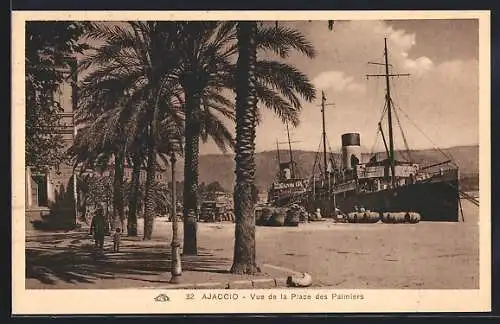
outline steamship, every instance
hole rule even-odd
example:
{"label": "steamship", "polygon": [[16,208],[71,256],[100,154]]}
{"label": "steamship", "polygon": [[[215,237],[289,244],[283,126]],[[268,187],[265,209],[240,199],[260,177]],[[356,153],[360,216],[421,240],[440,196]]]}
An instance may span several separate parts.
{"label": "steamship", "polygon": [[280,155],[279,142],[276,143],[277,147],[278,172],[268,191],[268,204],[278,207],[285,207],[294,204],[304,205],[304,201],[307,200],[309,187],[307,179],[300,176],[300,173],[298,167],[293,158],[293,151],[292,151],[288,124],[287,127],[287,134],[289,150],[289,161],[282,161]]}
{"label": "steamship", "polygon": [[[426,165],[406,161],[395,156],[392,119],[395,112],[391,96],[389,78],[396,76],[402,76],[408,74],[394,74],[389,71],[387,40],[384,41],[384,63],[372,63],[385,66],[385,74],[367,75],[367,77],[384,77],[386,82],[385,105],[387,117],[388,139],[384,133],[381,123],[377,124],[384,143],[385,152],[382,156],[375,154],[367,161],[363,161],[361,153],[361,137],[359,133],[346,133],[341,136],[341,158],[339,162],[332,154],[328,155],[326,149],[326,137],[324,113],[326,104],[325,94],[322,93],[321,109],[323,121],[323,131],[322,135],[323,149],[322,159],[317,155],[311,178],[306,180],[294,176],[292,155],[290,149],[290,163],[280,163],[279,181],[275,182],[269,192],[269,203],[276,205],[285,205],[298,202],[312,212],[319,209],[324,217],[336,218],[353,211],[363,209],[378,212],[418,212],[422,221],[459,221],[460,194],[459,187],[459,169],[451,159],[442,162]],[[314,170],[317,164],[319,170]]]}
{"label": "steamship", "polygon": [[[389,71],[387,40],[384,40],[384,63],[373,63],[385,66],[385,74],[366,75],[368,77],[385,77],[386,88],[385,95],[385,109],[387,116],[388,139],[386,138],[380,121],[378,126],[385,148],[385,156],[373,155],[367,162],[363,162],[361,154],[361,139],[359,133],[346,133],[341,136],[341,162],[336,164],[334,159],[327,157],[325,144],[323,155],[323,169],[317,182],[313,170],[313,179],[310,191],[308,204],[311,209],[320,208],[322,214],[333,217],[353,211],[363,209],[379,212],[418,212],[424,221],[459,221],[460,192],[459,187],[459,173],[458,166],[450,159],[429,165],[422,165],[403,160],[395,157],[393,132],[393,125],[394,104],[391,98],[389,78],[396,76],[404,76],[409,74],[394,74]],[[326,136],[324,122],[325,96],[323,92],[322,101],[323,131],[323,144],[326,140]]]}
{"label": "steamship", "polygon": [[448,161],[428,166],[423,166],[409,162],[392,159],[394,153],[389,150],[386,158],[377,161],[376,155],[366,163],[361,163],[360,142],[360,135],[356,133],[342,134],[342,159],[340,167],[326,173],[330,180],[330,185],[325,185],[324,181],[316,181],[311,193],[312,203],[312,209],[319,208],[324,215],[335,217],[340,213],[344,214],[352,211],[362,209],[380,212],[416,212],[420,214],[423,220],[448,221],[459,221],[459,197],[458,168]]}

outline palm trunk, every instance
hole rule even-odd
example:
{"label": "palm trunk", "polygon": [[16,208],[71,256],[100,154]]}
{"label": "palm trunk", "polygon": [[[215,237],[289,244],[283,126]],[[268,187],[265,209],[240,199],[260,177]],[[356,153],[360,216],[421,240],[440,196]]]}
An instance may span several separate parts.
{"label": "palm trunk", "polygon": [[201,95],[199,75],[194,73],[185,78],[184,89],[186,97],[186,112],[185,135],[186,140],[185,147],[184,180],[183,197],[184,240],[183,251],[183,255],[197,255],[197,230],[198,208],[198,170],[199,148],[200,124],[196,115],[200,108],[201,101],[200,97]]}
{"label": "palm trunk", "polygon": [[141,160],[141,156],[137,153],[133,158],[133,170],[132,177],[129,200],[129,210],[127,226],[127,236],[137,236],[137,220],[138,198],[138,191],[140,183]]}
{"label": "palm trunk", "polygon": [[234,257],[231,272],[239,274],[253,274],[261,271],[256,264],[254,204],[252,198],[252,189],[254,184],[255,166],[254,154],[255,150],[256,106],[257,102],[255,86],[256,40],[257,23],[253,21],[238,22],[237,30],[239,55],[237,63],[236,80],[236,147],[235,151],[236,173],[236,183],[234,191],[234,205],[236,222],[235,233]]}
{"label": "palm trunk", "polygon": [[155,166],[156,168],[155,159],[155,152],[151,146],[148,150],[148,154],[146,174],[145,192],[144,207],[144,229],[143,240],[151,240],[152,236],[155,216],[155,209],[156,211],[153,195],[153,186],[155,179]]}
{"label": "palm trunk", "polygon": [[118,225],[119,220],[122,228],[123,228],[124,218],[124,209],[123,188],[124,166],[124,150],[119,150],[115,156],[115,161],[113,183],[113,218],[111,226],[112,230]]}
{"label": "palm trunk", "polygon": [[199,140],[199,135],[191,134],[186,133],[186,142],[185,151],[186,155],[184,171],[185,179],[184,185],[183,202],[184,235],[183,254],[186,255],[197,255],[197,230],[198,208],[198,170]]}
{"label": "palm trunk", "polygon": [[[148,135],[148,142],[147,161],[144,206],[144,231],[143,240],[151,240],[153,231],[153,226],[155,217],[156,209],[153,193],[154,187],[156,167],[156,142],[158,139],[157,132],[158,128],[159,110],[159,103],[161,88],[154,92],[155,104],[153,105],[152,116],[150,120],[150,125]],[[159,84],[159,78],[153,78],[153,84]]]}

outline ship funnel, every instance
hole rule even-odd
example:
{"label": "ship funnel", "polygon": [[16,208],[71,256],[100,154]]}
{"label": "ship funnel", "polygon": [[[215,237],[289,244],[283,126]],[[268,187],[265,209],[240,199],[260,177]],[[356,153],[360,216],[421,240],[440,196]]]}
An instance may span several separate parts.
{"label": "ship funnel", "polygon": [[360,133],[346,133],[341,136],[342,146],[342,165],[344,169],[352,170],[357,164],[361,163],[361,156],[360,137]]}

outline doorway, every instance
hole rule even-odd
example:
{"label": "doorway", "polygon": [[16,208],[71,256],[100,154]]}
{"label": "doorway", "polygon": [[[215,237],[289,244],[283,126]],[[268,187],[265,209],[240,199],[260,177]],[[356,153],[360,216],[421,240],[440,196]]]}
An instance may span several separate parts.
{"label": "doorway", "polygon": [[32,176],[32,181],[31,185],[32,189],[32,202],[33,206],[42,207],[48,207],[48,203],[47,180],[47,176],[42,174],[42,175],[38,174]]}

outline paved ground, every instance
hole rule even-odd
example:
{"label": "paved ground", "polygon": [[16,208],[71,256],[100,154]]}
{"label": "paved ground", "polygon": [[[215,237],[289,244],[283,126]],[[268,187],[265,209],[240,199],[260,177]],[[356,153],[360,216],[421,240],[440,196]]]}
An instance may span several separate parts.
{"label": "paved ground", "polygon": [[256,287],[265,288],[286,287],[286,277],[295,273],[288,269],[284,269],[266,265],[262,265],[262,272],[255,276],[234,275],[229,273],[232,261],[223,254],[214,253],[206,248],[200,248],[198,256],[187,256],[182,258],[182,264],[183,272],[180,278],[180,284],[170,284],[170,262],[171,258],[170,245],[166,240],[157,237],[150,241],[143,241],[139,238],[123,238],[121,250],[117,253],[112,252],[112,241],[108,236],[103,252],[98,251],[94,248],[92,238],[86,233],[75,232],[28,235],[26,242],[26,289],[79,289],[83,288],[100,289],[134,288],[147,287],[192,288],[194,284],[199,288],[229,288],[251,288]]}
{"label": "paved ground", "polygon": [[[478,208],[463,202],[465,222],[455,223],[424,222],[417,224],[336,224],[330,221],[301,224],[298,228],[284,227],[280,228],[257,227],[257,258],[259,263],[264,264],[262,278],[284,275],[291,269],[311,274],[316,287],[333,287],[351,289],[383,288],[388,289],[466,289],[479,288],[479,245]],[[36,235],[27,238],[27,288],[103,288],[165,286],[170,277],[168,273],[169,245],[171,237],[171,224],[161,219],[156,220],[153,241],[125,240],[124,252],[118,255],[108,252],[100,259],[93,258],[90,238],[84,234],[68,234],[48,235]],[[184,281],[203,281],[216,282],[230,277],[234,280],[249,278],[226,274],[231,265],[234,240],[234,224],[228,223],[210,224],[200,222],[198,242],[201,256],[183,259]]]}
{"label": "paved ground", "polygon": [[[401,289],[405,288],[456,289],[479,288],[479,228],[477,222],[478,209],[471,204],[464,204],[465,223],[447,223],[423,222],[415,225],[405,224],[343,224],[328,222],[302,224],[297,228],[285,228],[257,227],[257,259],[263,263],[269,263],[311,274],[316,286],[335,286],[341,288],[388,288]],[[229,257],[232,252],[227,247],[231,242],[235,227],[228,223],[221,226],[203,224],[199,242],[201,246],[208,246],[219,251]]]}

